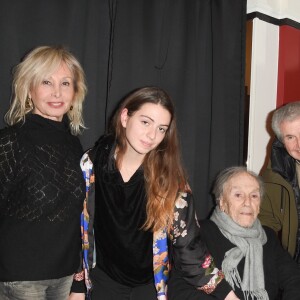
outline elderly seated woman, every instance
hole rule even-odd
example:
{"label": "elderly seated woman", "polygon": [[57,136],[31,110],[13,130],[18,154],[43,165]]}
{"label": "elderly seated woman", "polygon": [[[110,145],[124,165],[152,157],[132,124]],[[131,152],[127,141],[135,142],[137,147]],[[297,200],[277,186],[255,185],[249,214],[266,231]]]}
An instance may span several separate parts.
{"label": "elderly seated woman", "polygon": [[[216,267],[223,270],[226,280],[231,286],[239,299],[259,300],[272,299],[300,300],[300,269],[288,253],[281,246],[274,232],[269,227],[263,227],[257,218],[263,193],[263,183],[257,175],[243,167],[232,167],[222,171],[217,178],[213,189],[213,193],[216,199],[217,205],[210,219],[200,222],[200,237],[193,242],[196,250],[198,244],[204,240],[210,252],[214,258]],[[173,269],[168,286],[168,300],[195,300],[214,299],[213,295],[207,295],[186,282],[177,271]]]}

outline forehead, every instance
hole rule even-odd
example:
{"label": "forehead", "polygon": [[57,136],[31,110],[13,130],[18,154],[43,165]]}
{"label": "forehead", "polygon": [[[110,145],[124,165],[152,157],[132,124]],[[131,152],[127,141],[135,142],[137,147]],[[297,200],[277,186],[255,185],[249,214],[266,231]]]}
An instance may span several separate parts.
{"label": "forehead", "polygon": [[58,64],[53,63],[53,65],[46,66],[46,65],[41,68],[32,78],[30,84],[34,87],[35,87],[41,83],[45,78],[49,78],[53,76],[65,77],[69,77],[74,78],[73,73],[66,63],[62,61]]}
{"label": "forehead", "polygon": [[73,77],[73,73],[70,69],[69,67],[65,62],[61,62],[61,64],[54,70],[50,76],[53,75],[59,75],[64,76]]}
{"label": "forehead", "polygon": [[286,120],[282,122],[281,121],[280,128],[283,134],[295,133],[295,131],[299,133],[300,133],[300,117],[297,118],[293,120]]}
{"label": "forehead", "polygon": [[234,189],[237,189],[246,191],[259,190],[260,187],[258,181],[252,176],[247,173],[240,173],[231,177],[227,182],[224,187],[225,191],[229,192],[230,191]]}
{"label": "forehead", "polygon": [[149,103],[144,103],[137,112],[138,115],[142,115],[148,117],[157,122],[167,125],[169,124],[171,119],[171,115],[169,111],[166,108],[159,104]]}

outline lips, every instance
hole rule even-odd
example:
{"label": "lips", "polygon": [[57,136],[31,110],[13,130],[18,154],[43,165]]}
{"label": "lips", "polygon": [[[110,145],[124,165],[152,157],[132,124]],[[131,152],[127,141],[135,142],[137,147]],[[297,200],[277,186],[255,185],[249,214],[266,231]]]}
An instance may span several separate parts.
{"label": "lips", "polygon": [[62,102],[48,102],[48,105],[51,107],[55,108],[59,108],[63,106],[65,104]]}
{"label": "lips", "polygon": [[143,141],[141,141],[142,145],[147,148],[151,148],[152,147],[152,143],[148,143]]}
{"label": "lips", "polygon": [[242,212],[239,214],[246,216],[253,216],[253,213],[251,212]]}

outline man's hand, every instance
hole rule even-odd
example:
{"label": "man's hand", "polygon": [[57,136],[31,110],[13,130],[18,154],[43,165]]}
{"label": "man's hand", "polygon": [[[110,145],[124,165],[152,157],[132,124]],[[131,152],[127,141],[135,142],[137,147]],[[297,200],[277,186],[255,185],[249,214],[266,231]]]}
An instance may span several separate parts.
{"label": "man's hand", "polygon": [[69,296],[68,300],[85,300],[85,293],[71,293]]}
{"label": "man's hand", "polygon": [[237,297],[233,291],[231,291],[226,297],[224,300],[239,300],[241,299]]}

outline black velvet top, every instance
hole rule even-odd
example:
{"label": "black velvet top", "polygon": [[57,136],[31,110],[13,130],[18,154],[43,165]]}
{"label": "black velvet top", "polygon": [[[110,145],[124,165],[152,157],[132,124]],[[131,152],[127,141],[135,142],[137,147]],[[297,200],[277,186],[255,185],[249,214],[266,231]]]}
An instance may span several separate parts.
{"label": "black velvet top", "polygon": [[80,165],[82,149],[78,138],[70,134],[67,124],[46,119],[38,115],[27,115],[25,122],[0,130],[0,137],[0,277],[0,281],[25,281],[53,279],[73,274],[79,268],[81,243],[80,234],[80,218],[85,192],[85,185]]}
{"label": "black velvet top", "polygon": [[95,216],[94,227],[96,251],[96,264],[103,270],[113,279],[118,282],[128,286],[135,286],[153,281],[153,262],[152,247],[153,233],[142,230],[141,227],[144,223],[146,218],[146,197],[143,171],[142,167],[138,169],[128,182],[124,182],[120,173],[115,164],[114,153],[115,147],[113,137],[105,137],[100,140],[98,144],[94,162],[96,183],[95,184]]}

